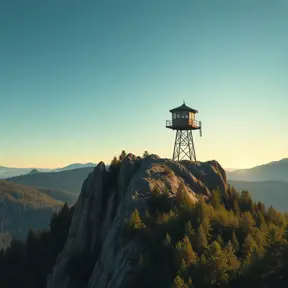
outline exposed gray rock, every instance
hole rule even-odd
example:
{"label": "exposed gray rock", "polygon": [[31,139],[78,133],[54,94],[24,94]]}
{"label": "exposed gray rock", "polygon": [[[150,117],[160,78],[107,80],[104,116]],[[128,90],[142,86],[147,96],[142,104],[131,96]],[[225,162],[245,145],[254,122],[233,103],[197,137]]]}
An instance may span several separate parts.
{"label": "exposed gray rock", "polygon": [[49,277],[47,283],[47,288],[78,288],[77,284],[71,280],[71,275],[68,264],[74,256],[88,254],[93,258],[91,274],[86,288],[126,288],[129,280],[129,276],[135,267],[133,263],[143,247],[137,241],[133,240],[128,243],[124,244],[121,237],[121,231],[127,218],[136,207],[142,215],[145,211],[147,202],[153,190],[168,191],[169,197],[174,197],[180,192],[179,187],[187,191],[191,199],[196,202],[200,194],[209,198],[212,189],[218,188],[222,191],[227,189],[226,173],[217,161],[201,162],[191,162],[187,161],[175,162],[168,159],[162,159],[156,155],[150,155],[144,159],[140,159],[132,154],[128,154],[121,164],[117,185],[109,184],[109,175],[103,162],[99,163],[83,184],[82,189],[75,207],[67,241],[63,250],[59,255],[52,273]]}

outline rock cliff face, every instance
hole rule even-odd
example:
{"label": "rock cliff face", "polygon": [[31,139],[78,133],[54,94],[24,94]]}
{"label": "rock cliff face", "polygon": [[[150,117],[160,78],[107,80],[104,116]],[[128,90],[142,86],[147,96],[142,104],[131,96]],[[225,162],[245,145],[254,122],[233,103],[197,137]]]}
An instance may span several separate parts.
{"label": "rock cliff face", "polygon": [[141,249],[140,245],[136,240],[132,240],[128,243],[123,244],[121,240],[121,230],[126,220],[135,208],[143,214],[152,191],[156,188],[160,191],[168,191],[170,197],[175,197],[185,189],[195,203],[199,194],[209,199],[211,189],[227,190],[227,184],[225,171],[216,161],[200,162],[183,161],[179,163],[166,159],[161,159],[156,155],[151,155],[144,159],[139,158],[132,154],[128,154],[126,158],[122,161],[117,179],[113,184],[104,163],[100,162],[83,184],[81,193],[76,204],[66,244],[59,256],[52,272],[47,281],[47,288],[70,288],[83,287],[74,280],[71,271],[72,260],[83,255],[89,255],[90,271],[85,271],[87,279],[87,288],[128,288],[129,277],[133,271],[133,259],[138,256]]}

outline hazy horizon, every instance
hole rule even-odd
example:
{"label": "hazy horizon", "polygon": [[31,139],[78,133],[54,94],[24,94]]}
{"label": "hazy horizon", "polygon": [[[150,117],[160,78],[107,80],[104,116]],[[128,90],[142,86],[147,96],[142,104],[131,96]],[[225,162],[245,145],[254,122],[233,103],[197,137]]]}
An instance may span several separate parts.
{"label": "hazy horizon", "polygon": [[193,1],[150,0],[144,1],[127,0],[123,1],[57,1],[41,2],[33,0],[28,3],[18,0],[13,1],[3,0],[0,5],[0,24],[1,41],[0,52],[1,70],[0,101],[1,105],[0,126],[2,133],[0,149],[0,166],[13,167],[60,168],[72,163],[107,162],[124,150],[141,156],[145,150],[166,158],[172,157],[175,132],[165,129],[165,121],[171,118],[169,110],[178,106],[185,100],[186,104],[198,110],[197,119],[203,122],[203,139],[195,132],[195,143],[197,160],[203,161],[215,159],[224,167],[249,168],[288,157],[287,149],[288,137],[287,125],[288,89],[288,20],[287,15],[288,1],[245,0]]}
{"label": "hazy horizon", "polygon": [[[10,168],[14,168],[25,169],[25,168],[30,169],[45,169],[50,170],[64,168],[72,164],[78,164],[82,165],[89,164],[93,164],[97,165],[98,163],[102,161],[107,165],[111,164],[109,163],[102,160],[101,160],[97,162],[90,162],[92,161],[86,162],[81,162],[83,163],[78,162],[74,162],[68,163],[61,165],[50,167],[44,167],[26,166],[21,166],[23,167],[17,166],[12,167],[10,166],[6,166],[0,165],[0,167]],[[284,159],[288,159],[288,158],[283,158],[279,159],[276,159],[268,162],[262,163],[260,163],[254,166],[241,168],[237,168],[223,167],[225,170],[231,172],[235,170],[242,169],[247,169],[254,168],[254,167],[268,164],[272,162],[279,161]],[[171,157],[167,157],[165,158],[169,158]],[[140,154],[139,156],[141,156]]]}

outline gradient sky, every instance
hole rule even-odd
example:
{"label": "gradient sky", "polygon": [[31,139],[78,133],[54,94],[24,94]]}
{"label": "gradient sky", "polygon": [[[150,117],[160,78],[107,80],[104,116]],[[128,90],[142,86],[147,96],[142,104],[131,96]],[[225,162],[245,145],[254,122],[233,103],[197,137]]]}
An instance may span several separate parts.
{"label": "gradient sky", "polygon": [[164,157],[171,157],[175,132],[165,128],[165,120],[172,118],[168,110],[180,106],[185,99],[187,105],[199,110],[198,118],[203,124],[203,139],[196,131],[195,140],[197,159],[203,161],[215,159],[225,168],[244,168],[288,157],[288,1],[266,0],[198,0],[120,0],[77,1],[65,0],[0,0],[0,166],[19,167],[59,167],[75,162],[108,162],[123,149],[140,156],[145,149]]}

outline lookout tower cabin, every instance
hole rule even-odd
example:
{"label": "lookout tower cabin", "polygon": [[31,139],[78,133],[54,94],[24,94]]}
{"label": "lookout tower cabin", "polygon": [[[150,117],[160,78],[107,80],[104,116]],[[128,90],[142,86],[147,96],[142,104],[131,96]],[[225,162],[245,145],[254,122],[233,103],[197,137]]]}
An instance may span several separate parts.
{"label": "lookout tower cabin", "polygon": [[200,129],[201,132],[201,121],[197,121],[196,118],[196,113],[198,113],[198,111],[194,109],[187,106],[186,105],[184,101],[183,104],[180,106],[169,111],[170,112],[172,113],[172,120],[167,120],[166,123],[166,128],[169,128],[175,130],[195,130]]}

